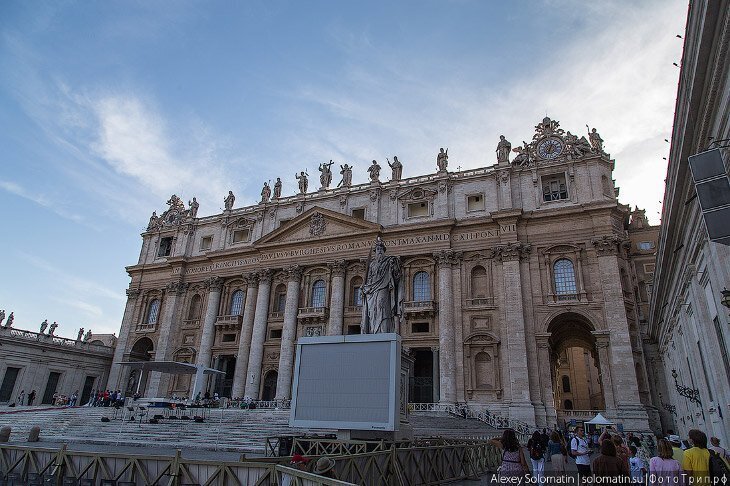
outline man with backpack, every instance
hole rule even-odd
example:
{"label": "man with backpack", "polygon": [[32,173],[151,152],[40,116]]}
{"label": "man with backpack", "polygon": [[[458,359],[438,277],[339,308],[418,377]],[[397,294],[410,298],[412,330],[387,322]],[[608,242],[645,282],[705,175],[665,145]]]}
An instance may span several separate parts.
{"label": "man with backpack", "polygon": [[589,449],[587,441],[584,436],[584,427],[579,425],[575,430],[576,436],[571,439],[570,450],[575,459],[578,472],[581,476],[591,476],[590,458],[591,450]]}
{"label": "man with backpack", "polygon": [[539,431],[536,430],[533,434],[527,445],[532,465],[532,470],[533,476],[539,480],[544,474],[544,469],[545,459],[544,455],[546,450],[543,444],[542,437]]}

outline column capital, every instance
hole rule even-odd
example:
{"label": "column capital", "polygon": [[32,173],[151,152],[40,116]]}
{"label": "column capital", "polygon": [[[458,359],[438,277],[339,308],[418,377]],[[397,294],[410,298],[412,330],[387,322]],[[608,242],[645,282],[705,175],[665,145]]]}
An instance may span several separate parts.
{"label": "column capital", "polygon": [[630,242],[618,235],[602,235],[591,239],[591,242],[594,246],[598,255],[600,256],[609,255],[617,255],[621,248],[625,248],[627,244],[630,246]]}
{"label": "column capital", "polygon": [[257,273],[259,281],[260,284],[271,283],[272,273],[270,269],[263,269],[258,272]]}
{"label": "column capital", "polygon": [[431,346],[431,348],[430,348],[432,352],[439,352],[439,346]]}
{"label": "column capital", "polygon": [[259,283],[259,278],[260,278],[259,274],[255,272],[250,272],[252,273],[246,273],[242,274],[242,277],[246,283],[249,288],[257,287]]}
{"label": "column capital", "polygon": [[591,331],[591,334],[596,338],[596,344],[597,348],[606,348],[609,346],[610,338],[610,331],[602,330],[597,331]]}
{"label": "column capital", "polygon": [[166,292],[174,292],[179,295],[184,294],[187,290],[189,284],[178,281],[174,281],[168,283],[166,287]]}
{"label": "column capital", "polygon": [[141,293],[142,292],[138,289],[126,289],[126,294],[129,300],[136,300],[137,298]]}
{"label": "column capital", "polygon": [[520,259],[524,259],[528,257],[531,251],[532,247],[530,244],[522,244],[521,241],[498,246],[493,249],[495,256],[503,262],[506,261],[519,261]]}
{"label": "column capital", "polygon": [[344,276],[346,271],[346,260],[338,260],[327,264],[330,269],[332,276]]}
{"label": "column capital", "polygon": [[291,265],[291,266],[284,268],[284,272],[288,281],[291,282],[296,282],[300,281],[303,272],[303,268],[298,265]]}
{"label": "column capital", "polygon": [[213,276],[205,280],[204,284],[207,289],[211,291],[221,291],[223,284],[223,279],[217,276]]}
{"label": "column capital", "polygon": [[463,252],[450,250],[451,249],[446,249],[438,252],[434,252],[433,257],[437,262],[438,265],[442,266],[454,264],[458,263],[463,257]]}
{"label": "column capital", "polygon": [[549,340],[551,336],[551,333],[536,333],[535,336],[538,348],[549,348]]}

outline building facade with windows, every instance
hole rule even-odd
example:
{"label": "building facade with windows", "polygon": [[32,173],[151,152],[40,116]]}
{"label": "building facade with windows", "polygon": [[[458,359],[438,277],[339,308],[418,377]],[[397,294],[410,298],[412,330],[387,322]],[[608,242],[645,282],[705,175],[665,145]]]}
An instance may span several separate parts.
{"label": "building facade with windows", "polygon": [[665,429],[672,429],[684,438],[690,429],[698,428],[728,444],[730,440],[730,321],[727,308],[723,306],[723,289],[730,288],[730,246],[710,241],[688,164],[688,157],[715,148],[720,150],[726,169],[730,167],[730,73],[730,1],[703,0],[690,2],[671,144],[651,303],[645,341],[655,403],[659,404]]}
{"label": "building facade with windows", "polygon": [[[495,166],[465,171],[448,171],[448,152],[440,151],[436,173],[405,179],[397,172],[386,182],[372,165],[370,183],[330,189],[324,176],[321,189],[292,196],[271,198],[265,186],[261,203],[198,219],[175,195],[159,218],[155,213],[143,235],[139,262],[127,268],[132,281],[108,386],[133,390],[140,377],[119,363],[131,360],[174,360],[213,366],[226,374],[206,386],[224,396],[282,400],[290,397],[296,338],[303,336],[360,333],[361,293],[369,254],[378,235],[384,240],[389,254],[401,256],[406,296],[400,328],[403,344],[415,359],[410,385],[410,401],[424,403],[461,403],[542,427],[601,411],[633,430],[646,430],[659,422],[642,367],[636,365],[641,352],[640,341],[631,337],[638,325],[630,238],[630,208],[619,204],[612,178],[613,163],[597,133],[579,139],[547,117],[537,125],[531,143],[513,150],[519,154],[510,163],[508,146]],[[186,396],[191,390],[190,379],[151,372],[140,378],[146,396]],[[582,368],[571,392],[589,397],[567,408],[556,387],[570,363],[559,358],[570,354]]]}

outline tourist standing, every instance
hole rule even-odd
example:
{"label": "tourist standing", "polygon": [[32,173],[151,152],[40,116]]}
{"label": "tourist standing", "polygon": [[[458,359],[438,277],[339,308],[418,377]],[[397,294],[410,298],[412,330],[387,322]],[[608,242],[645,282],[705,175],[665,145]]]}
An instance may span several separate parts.
{"label": "tourist standing", "polygon": [[630,465],[629,464],[630,451],[626,446],[622,437],[618,435],[614,435],[612,438],[612,442],[613,442],[616,449],[616,456],[623,461],[624,461],[626,470],[629,470]]}
{"label": "tourist standing", "polygon": [[577,469],[580,475],[584,475],[586,476],[591,474],[591,466],[590,457],[591,451],[584,436],[584,430],[583,426],[578,426],[576,429],[576,436],[571,441],[571,451],[575,458]]}
{"label": "tourist standing", "polygon": [[548,453],[552,467],[552,472],[559,474],[565,473],[565,466],[567,462],[567,450],[561,436],[557,431],[553,431],[550,436],[547,446]]}
{"label": "tourist standing", "polygon": [[730,457],[726,449],[722,448],[720,445],[720,440],[716,437],[710,437],[710,444],[709,449],[714,451],[719,454],[721,458],[727,462]]}
{"label": "tourist standing", "polygon": [[28,406],[32,406],[36,396],[36,392],[37,391],[33,390],[29,393],[28,398]]}
{"label": "tourist standing", "polygon": [[593,472],[596,476],[603,477],[629,477],[629,470],[626,464],[621,458],[617,457],[616,447],[613,441],[609,440],[603,440],[600,449],[600,454],[593,462]]}
{"label": "tourist standing", "polygon": [[528,442],[527,446],[529,451],[532,468],[532,473],[535,478],[541,478],[544,476],[545,450],[540,432],[536,430]]}
{"label": "tourist standing", "polygon": [[679,435],[669,435],[669,441],[672,445],[673,457],[681,466],[683,463],[684,451],[681,447],[681,441]]}
{"label": "tourist standing", "polygon": [[501,441],[502,449],[502,463],[499,469],[500,476],[505,477],[521,477],[528,473],[529,469],[521,447],[513,429],[506,429],[503,433]]}
{"label": "tourist standing", "polygon": [[25,395],[26,395],[24,390],[21,390],[20,394],[18,396],[17,401],[19,405],[23,405],[25,400]]}
{"label": "tourist standing", "polygon": [[337,479],[334,469],[336,464],[334,460],[326,456],[324,456],[319,458],[316,464],[313,472],[318,475],[324,477],[332,479]]}
{"label": "tourist standing", "polygon": [[706,484],[705,478],[709,478],[709,464],[710,454],[707,448],[707,436],[701,431],[697,429],[693,429],[688,432],[689,439],[693,447],[684,451],[684,456],[682,466],[685,472],[692,477],[691,482],[696,485]]}
{"label": "tourist standing", "polygon": [[678,479],[681,474],[681,466],[679,462],[673,458],[673,452],[672,445],[667,439],[660,439],[658,445],[658,455],[650,459],[649,464],[650,484],[667,485],[678,484]]}
{"label": "tourist standing", "polygon": [[644,477],[647,471],[647,467],[645,463],[638,455],[638,448],[634,445],[629,446],[630,454],[629,462],[632,481],[636,483],[644,483]]}

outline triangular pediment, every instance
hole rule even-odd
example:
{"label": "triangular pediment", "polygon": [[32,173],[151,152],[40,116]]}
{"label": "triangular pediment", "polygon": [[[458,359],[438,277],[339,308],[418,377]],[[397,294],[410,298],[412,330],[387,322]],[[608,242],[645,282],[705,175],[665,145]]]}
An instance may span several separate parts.
{"label": "triangular pediment", "polygon": [[315,206],[309,209],[257,241],[254,246],[259,248],[299,243],[306,241],[325,240],[356,235],[374,235],[382,231],[381,225]]}

